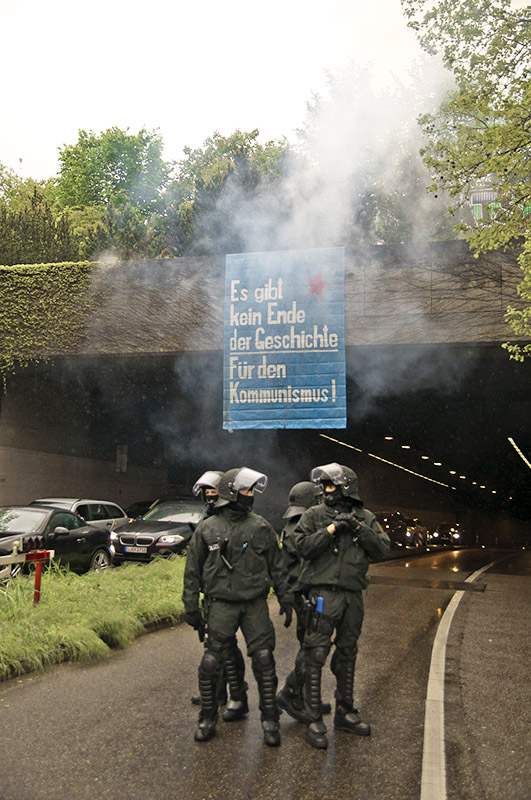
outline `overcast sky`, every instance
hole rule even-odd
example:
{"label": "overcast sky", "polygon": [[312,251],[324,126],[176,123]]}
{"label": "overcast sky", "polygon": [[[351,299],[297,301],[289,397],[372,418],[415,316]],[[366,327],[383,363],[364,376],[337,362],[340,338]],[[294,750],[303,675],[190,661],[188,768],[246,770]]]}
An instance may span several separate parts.
{"label": "overcast sky", "polygon": [[58,148],[76,141],[79,128],[99,132],[114,125],[136,134],[141,127],[160,130],[165,144],[164,158],[179,160],[184,146],[197,147],[216,130],[227,136],[236,130],[260,129],[260,141],[284,136],[293,141],[295,129],[302,124],[311,92],[325,89],[325,70],[334,70],[353,60],[374,62],[380,72],[404,72],[421,53],[401,14],[400,0],[271,0],[260,5],[244,0],[150,0],[94,0],[85,4],[62,0],[0,0],[2,99],[2,124],[0,128],[0,161],[26,178],[44,179],[58,172]]}

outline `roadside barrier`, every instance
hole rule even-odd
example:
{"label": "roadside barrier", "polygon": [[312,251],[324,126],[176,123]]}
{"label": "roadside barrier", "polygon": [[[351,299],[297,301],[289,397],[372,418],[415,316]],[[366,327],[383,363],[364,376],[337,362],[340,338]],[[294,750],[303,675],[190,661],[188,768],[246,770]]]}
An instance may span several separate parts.
{"label": "roadside barrier", "polygon": [[[24,544],[22,537],[13,542],[12,553],[5,555],[0,555],[0,579],[9,580],[10,570],[2,570],[2,567],[9,566],[14,564],[35,563],[35,576],[33,606],[37,605],[40,600],[41,589],[42,569],[43,564],[54,557],[55,551],[46,549],[42,547],[43,542],[42,537],[28,538]],[[5,576],[1,573],[6,572]]]}

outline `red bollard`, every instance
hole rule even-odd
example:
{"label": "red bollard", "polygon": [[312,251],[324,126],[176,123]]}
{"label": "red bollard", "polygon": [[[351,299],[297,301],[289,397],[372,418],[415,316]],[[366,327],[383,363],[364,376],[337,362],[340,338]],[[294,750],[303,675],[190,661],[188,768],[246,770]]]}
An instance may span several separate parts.
{"label": "red bollard", "polygon": [[40,599],[41,584],[42,566],[42,561],[36,561],[35,566],[35,576],[34,595],[33,604],[34,606],[38,604]]}

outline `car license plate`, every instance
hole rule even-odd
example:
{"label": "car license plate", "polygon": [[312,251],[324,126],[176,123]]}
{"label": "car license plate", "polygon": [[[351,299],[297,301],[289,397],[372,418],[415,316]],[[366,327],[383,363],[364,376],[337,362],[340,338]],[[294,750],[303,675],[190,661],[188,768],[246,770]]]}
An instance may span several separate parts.
{"label": "car license plate", "polygon": [[125,552],[132,553],[147,553],[147,547],[135,546],[125,546],[124,548]]}

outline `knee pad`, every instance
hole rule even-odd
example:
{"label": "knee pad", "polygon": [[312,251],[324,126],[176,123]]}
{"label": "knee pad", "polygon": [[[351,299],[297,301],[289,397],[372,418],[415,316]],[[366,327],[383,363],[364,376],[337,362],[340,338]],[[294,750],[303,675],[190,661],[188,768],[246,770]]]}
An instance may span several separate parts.
{"label": "knee pad", "polygon": [[200,673],[206,676],[214,676],[218,672],[220,665],[220,661],[216,654],[210,650],[206,650],[203,655],[199,668]]}
{"label": "knee pad", "polygon": [[235,637],[228,637],[214,630],[209,631],[207,649],[215,654],[220,658],[226,655],[233,643],[236,644],[236,640]]}
{"label": "knee pad", "polygon": [[351,661],[355,659],[357,654],[357,645],[353,645],[348,647],[336,648],[337,659],[341,661]]}
{"label": "knee pad", "polygon": [[275,663],[272,650],[269,648],[263,648],[252,654],[252,662],[253,670],[260,672],[275,668]]}
{"label": "knee pad", "polygon": [[315,647],[311,648],[308,648],[305,653],[305,662],[310,665],[317,667],[321,667],[325,664],[329,651],[330,647]]}

